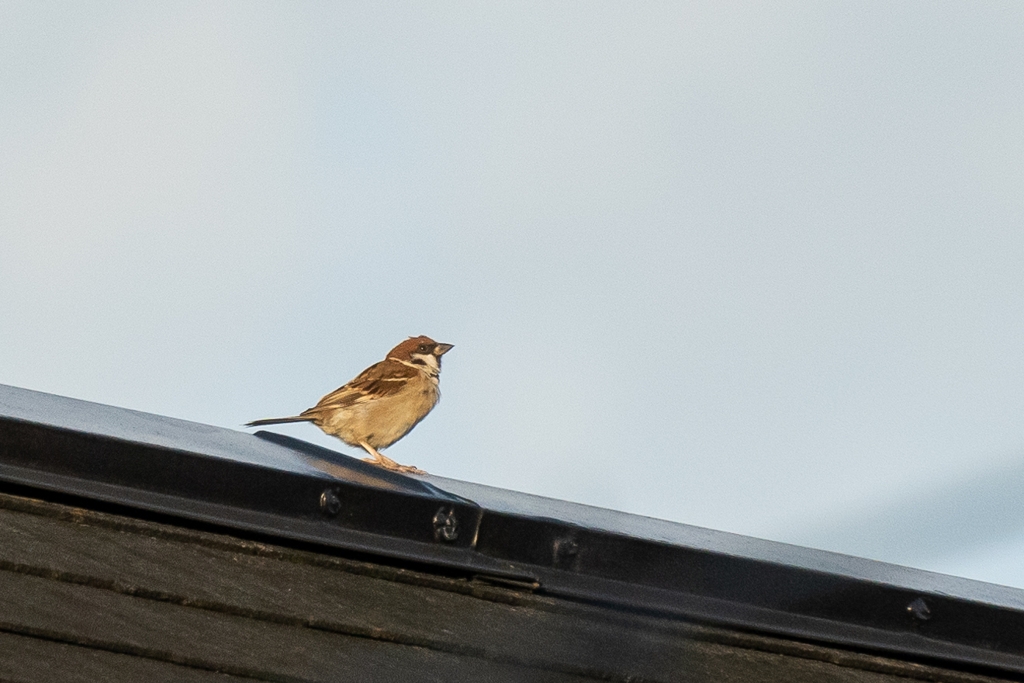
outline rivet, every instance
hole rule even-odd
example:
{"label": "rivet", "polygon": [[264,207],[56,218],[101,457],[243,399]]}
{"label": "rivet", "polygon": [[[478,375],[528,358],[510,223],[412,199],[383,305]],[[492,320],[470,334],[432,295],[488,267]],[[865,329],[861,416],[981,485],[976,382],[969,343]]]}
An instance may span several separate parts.
{"label": "rivet", "polygon": [[579,552],[579,545],[578,541],[571,537],[563,537],[555,540],[553,544],[553,554],[554,566],[562,568],[570,568]]}
{"label": "rivet", "polygon": [[907,607],[908,614],[921,621],[928,621],[932,616],[931,611],[928,605],[924,599],[919,597],[911,602]]}
{"label": "rivet", "polygon": [[327,516],[332,517],[336,516],[341,510],[342,504],[338,489],[332,487],[323,491],[320,498],[320,506],[321,512]]}
{"label": "rivet", "polygon": [[434,531],[435,539],[450,543],[455,541],[458,536],[458,521],[453,507],[440,507],[432,519]]}

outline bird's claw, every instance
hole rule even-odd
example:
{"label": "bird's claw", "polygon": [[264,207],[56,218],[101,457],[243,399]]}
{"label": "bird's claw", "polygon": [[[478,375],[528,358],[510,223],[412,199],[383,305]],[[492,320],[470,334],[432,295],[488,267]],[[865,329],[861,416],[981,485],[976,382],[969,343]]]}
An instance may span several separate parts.
{"label": "bird's claw", "polygon": [[393,460],[387,459],[383,461],[370,457],[362,458],[363,461],[369,462],[382,468],[391,471],[413,474],[427,474],[426,472],[413,466],[399,464]]}

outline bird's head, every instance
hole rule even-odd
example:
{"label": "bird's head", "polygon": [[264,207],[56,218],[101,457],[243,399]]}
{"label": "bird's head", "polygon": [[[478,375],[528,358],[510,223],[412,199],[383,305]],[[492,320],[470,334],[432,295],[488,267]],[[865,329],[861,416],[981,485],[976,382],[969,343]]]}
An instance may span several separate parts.
{"label": "bird's head", "polygon": [[387,358],[422,367],[424,371],[430,374],[437,374],[440,370],[441,356],[453,348],[452,344],[438,343],[426,336],[410,337],[396,346],[388,353]]}

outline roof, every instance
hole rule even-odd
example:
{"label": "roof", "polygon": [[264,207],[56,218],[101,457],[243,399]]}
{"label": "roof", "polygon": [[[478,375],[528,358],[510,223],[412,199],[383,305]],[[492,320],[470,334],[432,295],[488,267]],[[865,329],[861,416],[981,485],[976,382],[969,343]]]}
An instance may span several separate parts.
{"label": "roof", "polygon": [[403,476],[295,439],[265,432],[255,435],[0,385],[0,609],[0,679],[31,680],[136,680],[143,675],[158,680],[664,680],[986,680],[1024,675],[1024,591],[441,478]]}

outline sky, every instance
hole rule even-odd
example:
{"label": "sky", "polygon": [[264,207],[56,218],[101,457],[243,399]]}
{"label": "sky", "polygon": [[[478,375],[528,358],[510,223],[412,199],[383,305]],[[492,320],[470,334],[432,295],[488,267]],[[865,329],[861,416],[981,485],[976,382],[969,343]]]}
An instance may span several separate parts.
{"label": "sky", "polygon": [[[626,3],[0,2],[0,383],[233,428],[253,419],[297,414],[377,360],[405,337],[424,334],[456,346],[444,359],[439,407],[387,455],[433,474],[1024,588],[1024,38],[1024,5],[1016,2]],[[359,456],[310,425],[286,425],[278,431]]]}

